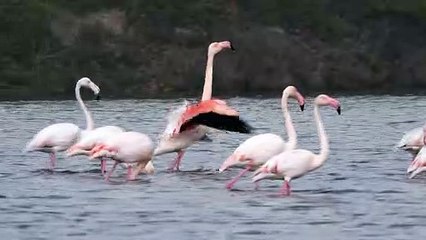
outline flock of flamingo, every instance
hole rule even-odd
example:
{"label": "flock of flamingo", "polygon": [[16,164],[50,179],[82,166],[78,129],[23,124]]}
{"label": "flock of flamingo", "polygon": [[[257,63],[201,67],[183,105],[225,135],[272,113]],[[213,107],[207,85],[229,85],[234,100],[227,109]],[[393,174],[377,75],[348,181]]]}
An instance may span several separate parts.
{"label": "flock of flamingo", "polygon": [[[56,164],[56,153],[64,152],[67,157],[85,155],[92,161],[100,161],[102,175],[108,181],[118,164],[124,166],[127,170],[127,180],[134,180],[141,173],[151,174],[154,172],[153,157],[159,155],[174,152],[178,155],[169,168],[173,171],[179,171],[179,167],[186,149],[194,143],[204,139],[210,128],[247,134],[251,133],[252,127],[239,117],[239,113],[224,101],[212,98],[213,63],[215,55],[225,49],[235,50],[229,41],[212,42],[208,47],[207,62],[203,91],[201,100],[194,104],[186,103],[168,115],[168,123],[163,134],[159,138],[156,144],[146,135],[140,132],[128,131],[116,126],[105,126],[95,128],[91,114],[85,105],[80,95],[80,87],[90,88],[97,97],[100,91],[99,87],[88,78],[83,76],[76,84],[75,91],[76,98],[86,117],[86,129],[81,129],[73,123],[59,123],[48,126],[38,132],[27,144],[25,148],[25,152],[38,151],[48,153],[50,158],[49,167],[53,170]],[[281,104],[288,138],[287,142],[278,134],[268,133],[259,134],[249,138],[238,146],[219,168],[220,173],[231,167],[245,167],[238,175],[225,185],[230,190],[242,175],[249,171],[253,171],[252,181],[256,184],[263,179],[277,179],[285,181],[279,193],[290,195],[290,181],[317,169],[323,165],[329,155],[329,142],[321,118],[319,108],[325,106],[329,106],[340,114],[341,110],[339,101],[324,94],[318,95],[314,101],[314,118],[319,136],[320,148],[320,153],[316,154],[308,150],[297,148],[297,137],[288,108],[288,98],[295,99],[303,112],[305,103],[304,98],[294,86],[287,86],[282,93]],[[426,140],[422,132],[426,131],[426,127],[419,132],[415,132],[416,141],[410,142],[411,137],[404,137],[401,141],[401,147],[411,151],[419,152],[408,170],[414,175],[426,169],[426,150],[420,147]],[[114,161],[112,168],[107,172],[106,160]]]}

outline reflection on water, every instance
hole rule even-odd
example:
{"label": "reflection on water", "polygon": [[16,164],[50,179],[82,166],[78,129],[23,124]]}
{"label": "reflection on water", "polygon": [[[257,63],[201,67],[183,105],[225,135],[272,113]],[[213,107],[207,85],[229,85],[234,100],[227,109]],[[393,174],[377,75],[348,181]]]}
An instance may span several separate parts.
{"label": "reflection on water", "polygon": [[[281,183],[277,181],[264,181],[256,192],[248,177],[243,178],[231,192],[224,188],[224,183],[237,173],[238,168],[221,174],[215,171],[227,156],[248,136],[242,134],[215,132],[210,135],[214,142],[203,142],[190,148],[183,159],[182,172],[168,173],[165,169],[175,156],[171,154],[161,156],[155,159],[156,174],[152,176],[142,176],[136,182],[125,182],[122,169],[117,170],[118,175],[113,178],[111,183],[103,182],[97,163],[89,163],[83,158],[59,159],[58,168],[53,172],[46,170],[47,155],[41,153],[21,154],[24,144],[40,129],[55,122],[72,122],[84,127],[84,118],[75,101],[0,102],[0,183],[0,233],[10,239],[57,239],[67,237],[94,239],[121,239],[132,237],[151,239],[281,239],[291,236],[295,239],[411,239],[426,235],[426,231],[423,226],[426,219],[426,181],[423,176],[409,181],[404,174],[411,157],[405,152],[395,151],[394,146],[404,131],[423,125],[426,103],[422,97],[366,96],[339,97],[342,104],[342,115],[338,116],[333,110],[323,109],[322,113],[331,144],[331,155],[322,168],[292,183],[293,195],[287,198],[276,197]],[[108,125],[117,125],[129,130],[144,132],[155,138],[165,128],[164,115],[172,108],[181,104],[180,100],[132,100],[112,101],[104,100],[98,102],[92,101],[88,104],[94,115],[97,126]],[[280,134],[285,133],[278,99],[257,99],[235,98],[229,100],[256,129],[256,133],[272,132]],[[315,151],[319,148],[312,113],[312,98],[308,98],[305,112],[299,112],[296,103],[291,107],[299,138],[299,146]]]}

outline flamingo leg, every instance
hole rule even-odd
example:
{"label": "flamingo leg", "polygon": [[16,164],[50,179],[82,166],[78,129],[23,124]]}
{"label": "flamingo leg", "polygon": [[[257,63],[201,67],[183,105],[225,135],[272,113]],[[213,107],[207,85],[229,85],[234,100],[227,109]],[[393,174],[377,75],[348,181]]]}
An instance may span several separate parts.
{"label": "flamingo leg", "polygon": [[171,165],[168,170],[171,171],[179,171],[179,168],[181,160],[185,152],[186,151],[181,150],[177,153],[177,157],[176,158]]}
{"label": "flamingo leg", "polygon": [[134,180],[132,176],[132,166],[130,163],[127,168],[127,180],[132,181],[130,180]]}
{"label": "flamingo leg", "polygon": [[116,162],[115,160],[113,167],[112,168],[108,173],[105,178],[105,181],[109,181],[109,179],[111,176],[113,172],[118,164],[117,160]]}
{"label": "flamingo leg", "polygon": [[55,168],[56,164],[56,157],[54,152],[50,153],[49,152],[49,157],[50,161],[49,162],[49,166],[50,170],[53,170]]}
{"label": "flamingo leg", "polygon": [[289,196],[290,194],[291,189],[288,181],[286,180],[284,180],[284,182],[280,191],[280,195],[281,194],[285,196]]}
{"label": "flamingo leg", "polygon": [[241,177],[242,176],[248,171],[251,169],[251,166],[248,166],[243,170],[235,177],[229,182],[226,184],[226,188],[230,190]]}
{"label": "flamingo leg", "polygon": [[105,158],[101,158],[101,172],[103,176],[107,173],[106,164],[106,160]]}

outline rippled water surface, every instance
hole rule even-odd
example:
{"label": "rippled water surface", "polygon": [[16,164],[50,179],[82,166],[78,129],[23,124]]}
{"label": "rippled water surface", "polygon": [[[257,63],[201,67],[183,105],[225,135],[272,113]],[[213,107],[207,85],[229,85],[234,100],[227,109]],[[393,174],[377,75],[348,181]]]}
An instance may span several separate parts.
{"label": "rippled water surface", "polygon": [[[394,150],[394,146],[404,131],[423,125],[426,103],[421,96],[353,96],[339,98],[342,104],[342,116],[327,108],[322,109],[322,114],[330,140],[330,157],[322,168],[292,182],[293,194],[289,197],[277,197],[281,181],[264,181],[256,192],[247,175],[238,183],[233,191],[226,190],[223,185],[240,170],[235,169],[219,174],[216,170],[226,157],[248,136],[242,134],[215,132],[210,135],[214,142],[202,142],[191,147],[183,159],[181,172],[171,174],[165,170],[176,155],[172,154],[163,155],[155,159],[156,174],[152,176],[141,175],[137,181],[127,183],[124,179],[125,170],[119,169],[109,184],[101,177],[98,164],[88,162],[84,157],[65,159],[61,155],[55,172],[47,171],[47,155],[42,153],[23,154],[21,150],[29,139],[40,129],[55,122],[73,122],[84,128],[84,118],[75,101],[0,102],[0,235],[9,239],[61,239],[66,238],[87,239],[189,239],[413,239],[426,235],[426,179],[423,175],[410,181],[405,174],[410,158],[407,153]],[[103,100],[87,102],[94,115],[96,126],[117,125],[127,129],[146,133],[155,139],[166,125],[164,117],[170,109],[181,104],[181,100]],[[240,110],[242,116],[256,128],[255,133],[272,132],[285,135],[284,127],[278,99],[257,99],[233,98],[228,101]],[[290,106],[298,134],[300,147],[317,151],[319,146],[312,118],[312,98],[308,98],[305,112],[301,113],[295,104]]]}

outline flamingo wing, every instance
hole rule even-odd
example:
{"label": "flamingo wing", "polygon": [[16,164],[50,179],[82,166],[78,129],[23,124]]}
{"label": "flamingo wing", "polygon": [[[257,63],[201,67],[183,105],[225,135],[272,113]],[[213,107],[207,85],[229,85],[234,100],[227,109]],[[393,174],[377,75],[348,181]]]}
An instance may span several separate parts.
{"label": "flamingo wing", "polygon": [[181,116],[178,124],[174,130],[175,134],[192,128],[197,125],[203,125],[217,129],[230,131],[244,133],[251,133],[252,127],[244,121],[240,119],[237,111],[227,105],[224,101],[218,100],[205,100],[207,101],[202,101],[197,104],[188,106]]}

